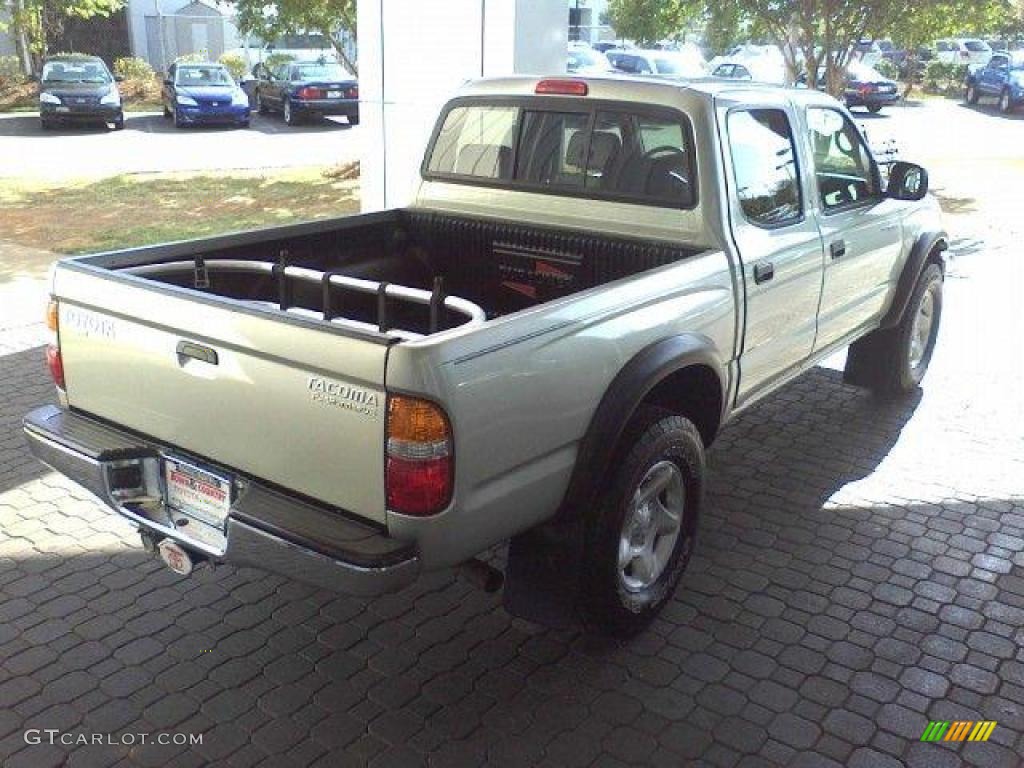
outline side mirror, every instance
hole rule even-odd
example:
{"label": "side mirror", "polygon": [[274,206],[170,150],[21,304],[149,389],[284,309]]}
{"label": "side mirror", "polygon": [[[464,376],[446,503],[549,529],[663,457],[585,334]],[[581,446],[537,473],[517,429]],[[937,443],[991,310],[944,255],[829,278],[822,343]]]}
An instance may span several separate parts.
{"label": "side mirror", "polygon": [[928,191],[928,172],[922,167],[912,163],[898,161],[891,166],[886,191],[886,196],[893,199],[911,201],[917,201],[923,199]]}

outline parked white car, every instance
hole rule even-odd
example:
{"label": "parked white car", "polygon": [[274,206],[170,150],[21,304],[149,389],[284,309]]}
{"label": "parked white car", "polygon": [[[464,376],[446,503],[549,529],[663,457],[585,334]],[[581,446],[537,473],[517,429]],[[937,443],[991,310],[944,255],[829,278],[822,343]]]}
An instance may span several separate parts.
{"label": "parked white car", "polygon": [[972,72],[987,65],[993,54],[991,46],[985,41],[975,38],[952,38],[935,41],[936,59],[948,64],[966,64]]}
{"label": "parked white car", "polygon": [[705,58],[697,47],[686,43],[680,50],[647,50],[637,49],[608,51],[606,55],[614,68],[621,72],[643,75],[658,75],[693,78],[702,77],[707,73]]}
{"label": "parked white car", "polygon": [[747,80],[781,85],[787,83],[786,67],[783,55],[777,46],[744,44],[736,47],[724,55],[713,58],[707,65],[709,74],[715,77],[740,80]]}

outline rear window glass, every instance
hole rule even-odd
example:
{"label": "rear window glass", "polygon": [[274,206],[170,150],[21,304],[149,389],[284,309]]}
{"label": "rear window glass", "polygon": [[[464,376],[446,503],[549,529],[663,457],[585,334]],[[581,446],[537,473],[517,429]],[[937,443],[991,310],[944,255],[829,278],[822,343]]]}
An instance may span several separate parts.
{"label": "rear window glass", "polygon": [[516,170],[516,179],[543,185],[583,186],[586,167],[584,160],[588,135],[586,129],[589,116],[584,113],[569,113],[526,111],[523,117],[523,132],[520,144],[520,161]]}
{"label": "rear window glass", "polygon": [[179,85],[227,85],[233,82],[226,68],[215,66],[190,66],[178,68],[175,81]]}
{"label": "rear window glass", "polygon": [[613,109],[571,112],[502,105],[476,104],[450,108],[429,152],[424,174],[487,183],[506,183],[511,188],[559,191],[591,198],[603,198],[689,209],[697,202],[689,127],[682,115],[639,114]]}
{"label": "rear window glass", "polygon": [[434,173],[502,180],[510,179],[512,174],[512,153],[518,127],[519,111],[518,107],[490,106],[455,107],[447,114],[430,156],[429,171]]}

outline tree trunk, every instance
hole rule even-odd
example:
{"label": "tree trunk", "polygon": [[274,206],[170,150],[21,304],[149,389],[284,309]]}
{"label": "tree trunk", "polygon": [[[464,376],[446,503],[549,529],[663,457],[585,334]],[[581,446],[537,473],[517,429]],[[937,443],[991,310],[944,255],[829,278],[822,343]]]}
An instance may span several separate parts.
{"label": "tree trunk", "polygon": [[350,58],[341,43],[334,34],[328,34],[326,35],[331,42],[333,48],[344,66],[358,79],[358,72],[357,63]]}

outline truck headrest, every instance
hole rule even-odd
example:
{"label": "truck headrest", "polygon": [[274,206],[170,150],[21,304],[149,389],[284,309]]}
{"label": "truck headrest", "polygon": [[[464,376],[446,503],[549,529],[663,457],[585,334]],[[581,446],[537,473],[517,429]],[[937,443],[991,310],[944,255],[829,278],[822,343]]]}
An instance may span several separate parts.
{"label": "truck headrest", "polygon": [[460,149],[455,169],[455,174],[460,174],[486,178],[509,178],[510,170],[511,148],[502,145],[484,144],[469,144]]}

